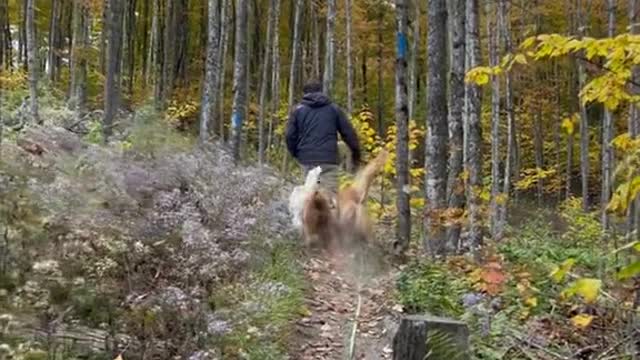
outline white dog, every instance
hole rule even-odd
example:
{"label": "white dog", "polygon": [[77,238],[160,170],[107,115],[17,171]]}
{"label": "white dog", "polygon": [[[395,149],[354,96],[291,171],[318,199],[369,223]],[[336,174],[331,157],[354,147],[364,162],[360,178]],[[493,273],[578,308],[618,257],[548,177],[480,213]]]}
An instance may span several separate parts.
{"label": "white dog", "polygon": [[292,223],[295,228],[301,231],[303,227],[302,217],[305,201],[309,195],[318,189],[320,180],[320,176],[322,169],[318,166],[309,171],[306,177],[304,185],[298,186],[295,187],[289,197],[289,211],[292,217]]}

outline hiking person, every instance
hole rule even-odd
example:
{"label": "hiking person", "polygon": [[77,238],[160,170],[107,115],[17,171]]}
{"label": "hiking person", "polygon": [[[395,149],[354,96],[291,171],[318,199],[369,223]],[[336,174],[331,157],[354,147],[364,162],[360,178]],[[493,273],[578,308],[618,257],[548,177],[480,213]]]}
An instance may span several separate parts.
{"label": "hiking person", "polygon": [[303,98],[293,109],[290,114],[286,132],[287,149],[303,168],[305,178],[309,171],[317,166],[321,167],[320,183],[326,189],[336,193],[338,188],[339,153],[338,140],[338,132],[351,152],[353,169],[357,169],[361,159],[361,153],[357,135],[353,127],[342,110],[322,92],[322,82],[314,81],[303,85]]}

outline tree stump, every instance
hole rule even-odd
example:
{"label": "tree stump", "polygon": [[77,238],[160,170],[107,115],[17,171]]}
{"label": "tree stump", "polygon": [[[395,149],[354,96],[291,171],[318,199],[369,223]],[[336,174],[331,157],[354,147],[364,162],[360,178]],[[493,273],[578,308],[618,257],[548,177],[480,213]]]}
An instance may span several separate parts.
{"label": "tree stump", "polygon": [[393,360],[440,360],[469,359],[469,346],[468,342],[469,332],[466,324],[455,320],[427,315],[410,315],[403,318],[393,340]]}

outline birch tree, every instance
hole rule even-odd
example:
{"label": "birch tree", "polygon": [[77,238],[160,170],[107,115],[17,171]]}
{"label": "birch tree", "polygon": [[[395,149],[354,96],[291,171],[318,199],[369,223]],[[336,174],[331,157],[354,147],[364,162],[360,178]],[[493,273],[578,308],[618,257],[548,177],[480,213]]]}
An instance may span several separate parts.
{"label": "birch tree", "polygon": [[35,0],[26,0],[26,31],[27,53],[27,58],[29,74],[30,106],[30,112],[34,123],[40,124],[41,122],[39,115],[37,90],[38,86],[39,74],[38,47],[35,34],[34,9]]}
{"label": "birch tree", "polygon": [[[482,137],[481,116],[482,94],[480,85],[468,82],[465,86],[464,144],[465,151],[464,155],[466,172],[468,173],[466,184],[467,201],[469,210],[469,245],[474,252],[482,242],[483,237],[482,224],[482,212],[480,194],[483,179],[482,164],[483,155],[482,150]],[[465,61],[467,69],[475,68],[481,64],[479,17],[479,7],[478,0],[466,0],[466,39],[466,57]]]}
{"label": "birch tree", "polygon": [[[497,76],[492,76],[491,83],[492,94],[491,99],[491,191],[490,214],[491,235],[495,239],[501,238],[501,228],[498,220],[499,212],[500,190],[499,186],[500,172],[500,155],[499,151],[500,139],[500,78]],[[486,5],[488,42],[489,59],[491,66],[495,66],[499,63],[498,44],[500,37],[500,30],[496,28],[495,13],[497,8],[491,2],[487,2]]]}
{"label": "birch tree", "polygon": [[421,13],[420,8],[420,0],[413,0],[412,3],[414,18],[412,24],[412,42],[410,54],[409,73],[408,108],[408,113],[409,119],[414,119],[414,113],[417,97],[417,84],[418,80],[417,67],[417,61],[419,52],[420,24],[420,17]]}
{"label": "birch tree", "polygon": [[218,10],[219,0],[208,0],[208,18],[207,41],[205,68],[205,79],[202,88],[202,101],[200,119],[200,141],[205,142],[210,135],[212,129],[216,128],[215,120],[216,102],[218,98],[216,93],[219,73],[218,53],[220,49],[219,37],[220,33],[220,19]]}
{"label": "birch tree", "polygon": [[396,0],[397,51],[396,58],[395,87],[395,112],[397,131],[396,156],[396,205],[398,216],[396,234],[396,244],[394,251],[398,254],[402,253],[408,248],[411,231],[411,221],[409,187],[409,133],[408,126],[409,118],[408,113],[407,74],[407,62],[408,44],[407,40],[408,20],[408,4],[410,0]]}
{"label": "birch tree", "polygon": [[240,156],[240,145],[242,134],[242,128],[246,113],[247,99],[247,53],[248,49],[247,42],[247,29],[248,7],[247,0],[236,0],[235,52],[233,85],[234,93],[231,120],[234,162],[238,163]]}
{"label": "birch tree", "polygon": [[225,126],[224,101],[227,60],[227,56],[229,44],[229,34],[231,7],[231,0],[222,0],[220,16],[221,22],[220,33],[221,49],[218,53],[218,57],[217,61],[219,65],[220,73],[218,77],[217,92],[218,99],[216,102],[219,108],[217,112],[217,120],[219,128],[219,136],[223,141],[225,138]]}
{"label": "birch tree", "polygon": [[[605,107],[604,113],[602,135],[602,178],[601,201],[601,221],[604,233],[609,229],[609,217],[606,208],[611,198],[614,164],[614,157],[612,141],[614,136],[614,120],[612,112]],[[608,28],[608,36],[613,37],[615,33],[616,0],[607,0]]]}
{"label": "birch tree", "polygon": [[347,74],[347,112],[350,116],[353,112],[353,82],[354,70],[353,66],[352,43],[352,18],[351,14],[352,10],[352,0],[345,0],[345,7],[346,29],[346,38]]}
{"label": "birch tree", "polygon": [[447,206],[447,153],[448,147],[447,140],[448,136],[447,113],[447,79],[446,75],[447,57],[446,45],[447,25],[447,9],[445,0],[428,0],[428,61],[427,84],[427,125],[428,131],[426,149],[426,185],[425,248],[433,254],[443,254],[445,250],[445,231],[441,218]]}
{"label": "birch tree", "polygon": [[335,65],[335,47],[336,49],[335,30],[336,4],[336,0],[327,0],[327,7],[328,5],[326,24],[326,34],[325,61],[324,65],[323,88],[324,93],[328,96],[333,96]]}
{"label": "birch tree", "polygon": [[[450,18],[451,26],[451,48],[452,60],[450,64],[450,79],[448,124],[449,128],[449,157],[447,191],[448,205],[449,209],[455,209],[456,215],[461,217],[463,213],[464,199],[463,166],[463,113],[465,86],[464,88],[465,65],[465,0],[453,0],[452,5],[452,13]],[[456,249],[460,234],[460,222],[454,220],[454,224],[448,229],[447,243],[449,251]]]}

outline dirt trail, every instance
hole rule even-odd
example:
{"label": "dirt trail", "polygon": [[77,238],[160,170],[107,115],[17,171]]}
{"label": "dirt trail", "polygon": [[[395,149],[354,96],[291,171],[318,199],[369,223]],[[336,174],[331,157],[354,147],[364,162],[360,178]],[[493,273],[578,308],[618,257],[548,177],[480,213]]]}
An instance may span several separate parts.
{"label": "dirt trail", "polygon": [[309,291],[305,302],[310,314],[298,321],[296,328],[296,341],[292,350],[292,358],[297,360],[326,359],[348,359],[352,342],[353,322],[357,310],[358,300],[358,289],[360,289],[360,311],[357,319],[357,332],[355,338],[355,349],[353,359],[391,359],[391,339],[395,332],[396,316],[390,294],[393,287],[393,272],[380,255],[369,249],[363,256],[345,256],[338,258],[330,258],[317,254],[310,257],[305,266],[305,272],[309,282]]}

